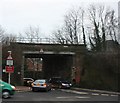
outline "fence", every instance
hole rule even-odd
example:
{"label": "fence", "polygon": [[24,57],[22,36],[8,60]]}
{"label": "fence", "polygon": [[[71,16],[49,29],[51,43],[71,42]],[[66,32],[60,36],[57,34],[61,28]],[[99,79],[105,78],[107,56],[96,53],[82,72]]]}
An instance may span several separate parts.
{"label": "fence", "polygon": [[12,42],[16,42],[27,43],[40,43],[53,44],[58,44],[59,42],[54,38],[27,38],[21,37],[23,38],[18,37]]}

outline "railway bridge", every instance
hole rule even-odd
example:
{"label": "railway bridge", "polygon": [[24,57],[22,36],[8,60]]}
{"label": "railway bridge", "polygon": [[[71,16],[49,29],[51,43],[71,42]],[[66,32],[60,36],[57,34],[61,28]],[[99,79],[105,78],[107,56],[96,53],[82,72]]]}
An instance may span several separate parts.
{"label": "railway bridge", "polygon": [[[5,61],[6,63],[5,57],[6,59],[8,55],[8,51],[11,51],[14,62],[14,73],[11,73],[11,82],[17,85],[23,85],[23,78],[27,77],[30,78],[36,79],[41,78],[48,78],[52,77],[59,76],[72,81],[74,80],[77,83],[81,82],[80,81],[81,74],[83,67],[84,56],[86,52],[86,49],[84,45],[82,44],[73,44],[75,45],[67,44],[53,44],[35,43],[25,43],[15,42],[11,42],[10,45],[2,48],[3,56],[3,67],[5,67]],[[3,73],[3,80],[6,79],[7,79],[8,75],[7,73]]]}

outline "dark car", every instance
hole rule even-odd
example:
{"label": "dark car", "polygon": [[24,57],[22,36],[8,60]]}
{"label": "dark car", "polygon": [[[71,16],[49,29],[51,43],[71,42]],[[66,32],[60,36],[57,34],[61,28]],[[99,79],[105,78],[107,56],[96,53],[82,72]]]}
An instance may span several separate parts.
{"label": "dark car", "polygon": [[24,86],[31,86],[31,85],[34,81],[34,79],[30,78],[23,78],[24,82]]}
{"label": "dark car", "polygon": [[51,77],[53,78],[49,78],[51,79],[49,80],[52,85],[52,88],[70,88],[72,85],[69,81],[65,80],[60,77]]}
{"label": "dark car", "polygon": [[51,82],[52,88],[59,88],[59,87],[61,83],[59,82],[63,79],[60,77],[53,77],[49,79],[50,84]]}
{"label": "dark car", "polygon": [[69,88],[67,89],[70,89],[72,85],[69,81],[65,80],[64,80],[60,81],[59,85],[60,83],[59,88],[65,89]]}
{"label": "dark car", "polygon": [[50,82],[46,79],[37,79],[39,80],[35,80],[32,84],[32,91],[44,91],[42,90],[47,91],[51,90],[51,83],[48,83]]}

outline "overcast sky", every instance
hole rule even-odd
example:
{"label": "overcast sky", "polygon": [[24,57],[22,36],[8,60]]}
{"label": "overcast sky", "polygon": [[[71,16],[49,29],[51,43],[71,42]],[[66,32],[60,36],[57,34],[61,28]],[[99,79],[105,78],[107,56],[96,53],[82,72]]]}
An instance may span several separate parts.
{"label": "overcast sky", "polygon": [[17,34],[20,32],[24,32],[25,29],[31,25],[32,26],[37,26],[39,27],[41,32],[43,36],[46,36],[51,35],[52,31],[63,23],[64,16],[67,12],[67,11],[73,7],[79,6],[82,7],[87,8],[89,4],[99,4],[101,3],[110,7],[113,9],[115,9],[117,13],[118,7],[118,1],[120,0],[102,0],[104,1],[96,0],[1,0],[0,3],[0,24],[8,33],[12,33]]}

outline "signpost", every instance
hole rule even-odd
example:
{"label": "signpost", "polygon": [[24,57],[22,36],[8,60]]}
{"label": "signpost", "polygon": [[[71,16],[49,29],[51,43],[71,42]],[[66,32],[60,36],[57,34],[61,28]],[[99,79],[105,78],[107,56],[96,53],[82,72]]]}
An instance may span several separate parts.
{"label": "signpost", "polygon": [[13,59],[11,55],[11,51],[8,51],[9,55],[6,60],[6,64],[5,69],[6,67],[6,73],[8,73],[9,77],[8,78],[8,82],[10,85],[10,77],[11,73],[13,73],[14,72]]}

